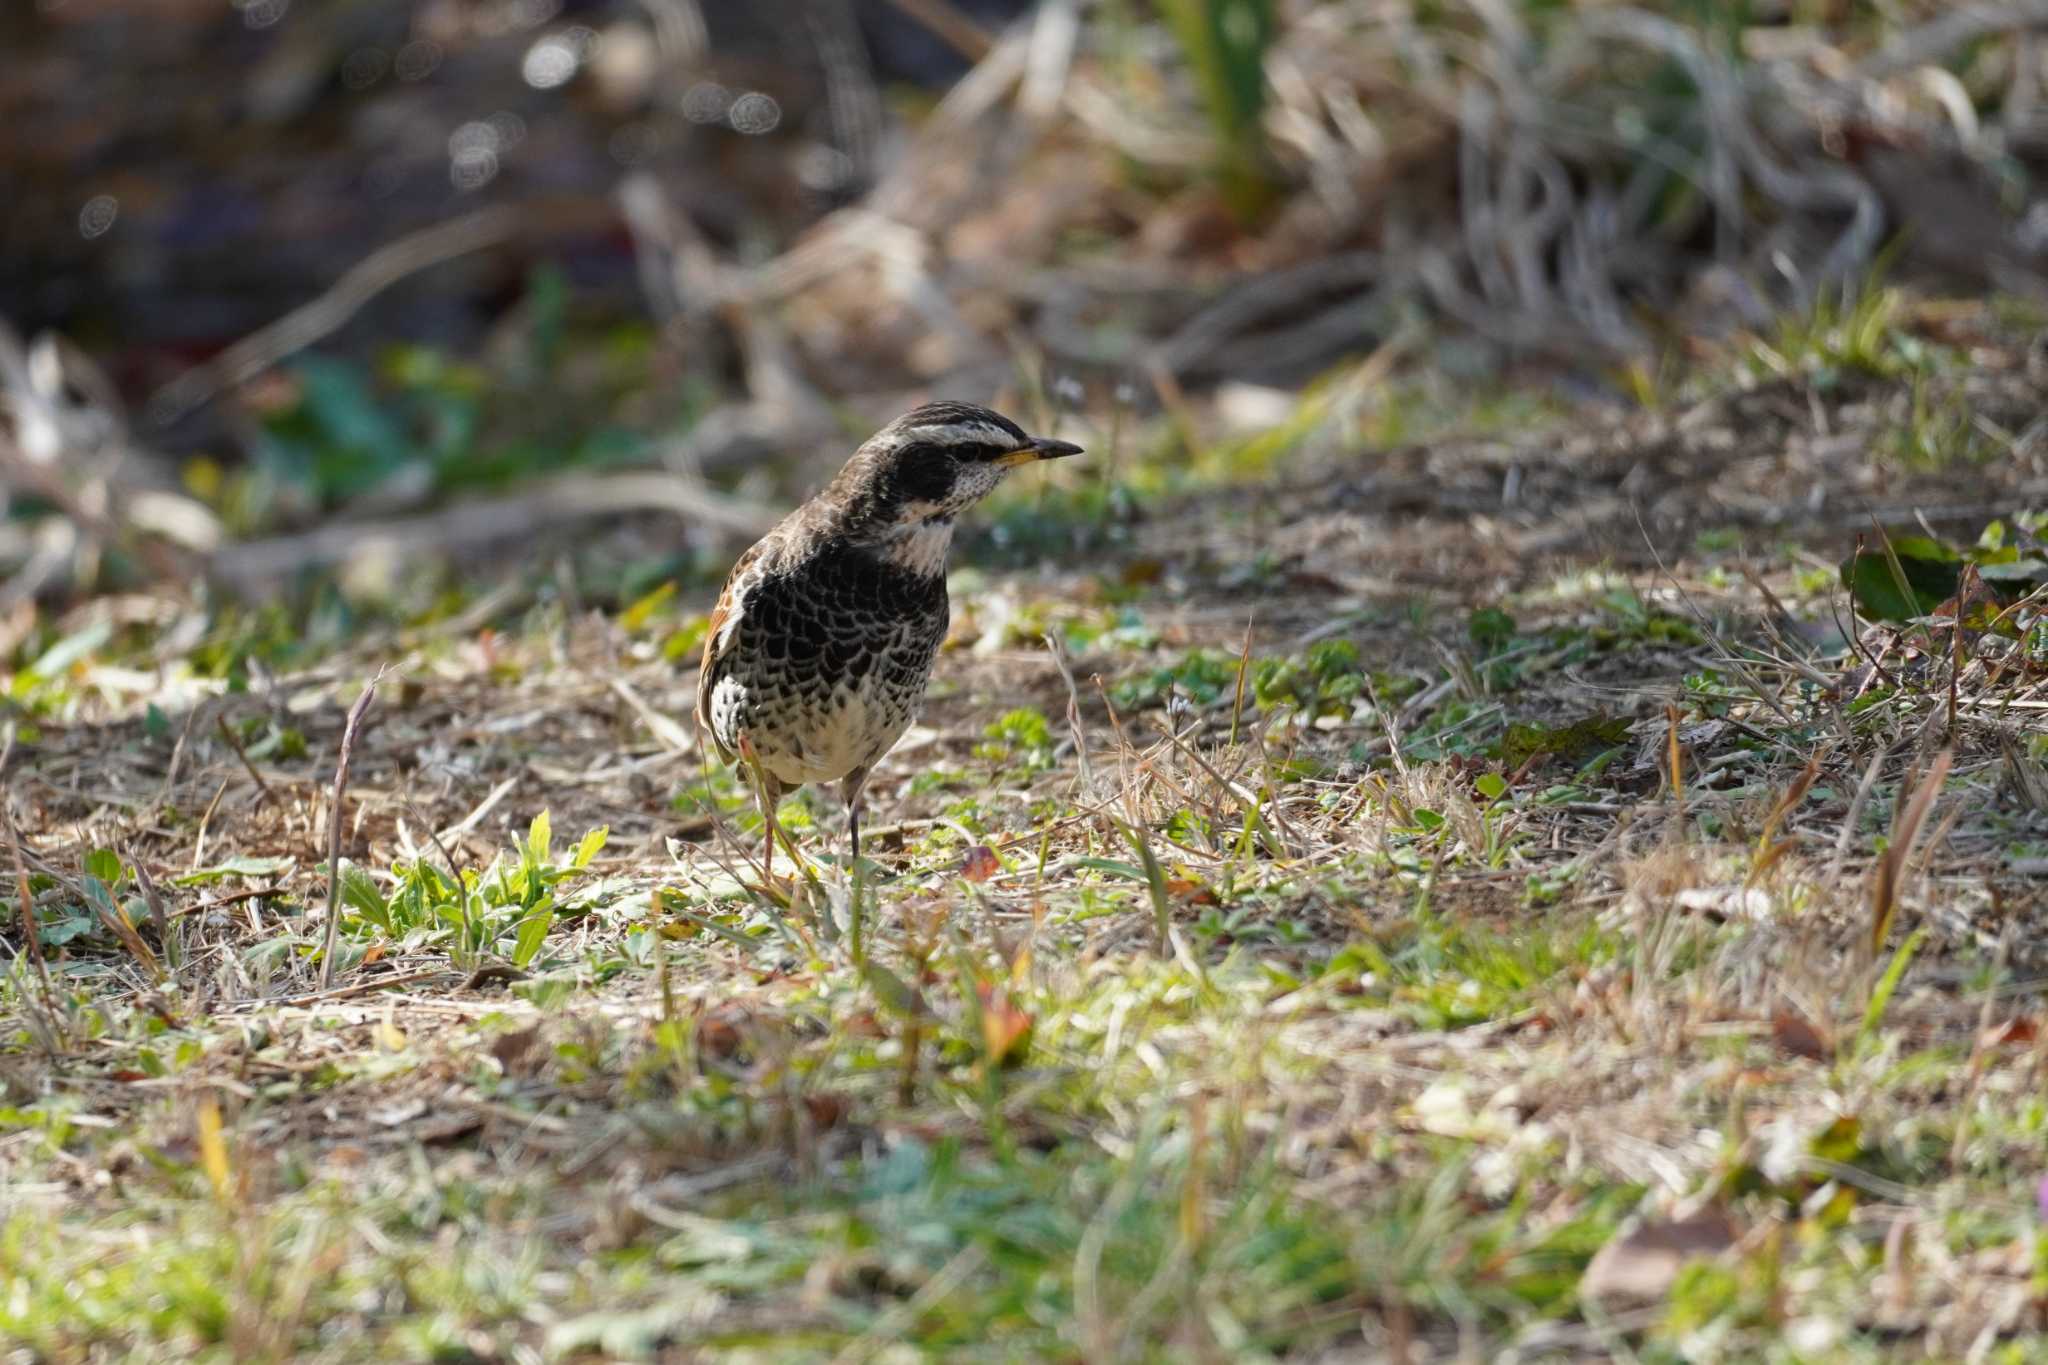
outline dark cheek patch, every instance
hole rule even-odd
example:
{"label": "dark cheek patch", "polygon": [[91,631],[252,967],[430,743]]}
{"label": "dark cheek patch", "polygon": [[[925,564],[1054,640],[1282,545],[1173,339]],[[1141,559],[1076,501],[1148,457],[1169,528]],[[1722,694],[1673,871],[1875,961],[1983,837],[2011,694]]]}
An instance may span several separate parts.
{"label": "dark cheek patch", "polygon": [[953,487],[957,467],[949,454],[935,448],[913,447],[901,453],[888,486],[888,500],[898,506],[914,502],[940,503],[947,499]]}

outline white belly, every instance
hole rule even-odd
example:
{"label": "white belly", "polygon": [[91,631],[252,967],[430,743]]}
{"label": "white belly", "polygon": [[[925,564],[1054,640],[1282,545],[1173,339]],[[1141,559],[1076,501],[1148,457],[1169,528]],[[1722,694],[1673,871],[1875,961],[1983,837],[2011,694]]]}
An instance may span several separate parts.
{"label": "white belly", "polygon": [[[859,692],[845,685],[824,694],[774,690],[751,696],[740,682],[728,677],[717,684],[712,695],[712,720],[719,733],[732,736],[734,749],[743,731],[765,769],[786,785],[836,782],[855,770],[872,765],[890,749],[916,716],[911,698],[872,689]],[[751,716],[752,724],[740,723],[741,716]]]}

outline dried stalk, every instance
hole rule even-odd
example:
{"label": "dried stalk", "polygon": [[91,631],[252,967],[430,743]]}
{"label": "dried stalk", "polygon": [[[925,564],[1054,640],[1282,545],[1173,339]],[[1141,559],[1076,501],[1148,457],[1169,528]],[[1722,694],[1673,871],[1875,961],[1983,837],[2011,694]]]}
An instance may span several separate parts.
{"label": "dried stalk", "polygon": [[1953,750],[1941,750],[1924,776],[1902,786],[1890,839],[1874,872],[1870,894],[1871,948],[1873,954],[1881,949],[1895,917],[1897,901],[1906,863],[1953,763]]}
{"label": "dried stalk", "polygon": [[367,683],[348,713],[340,744],[330,817],[328,860],[329,879],[319,990],[324,993],[330,987],[339,926],[340,878],[339,868],[345,796],[353,753],[363,719],[373,700],[384,672],[380,672]]}
{"label": "dried stalk", "polygon": [[[13,851],[20,916],[25,947],[40,982],[47,1026],[33,1029],[53,1063],[63,1050],[60,1028],[61,1016],[58,1011],[46,961],[42,952],[21,840],[12,820],[12,791],[0,790],[0,820]],[[13,732],[11,725],[8,732],[8,751],[12,748]]]}

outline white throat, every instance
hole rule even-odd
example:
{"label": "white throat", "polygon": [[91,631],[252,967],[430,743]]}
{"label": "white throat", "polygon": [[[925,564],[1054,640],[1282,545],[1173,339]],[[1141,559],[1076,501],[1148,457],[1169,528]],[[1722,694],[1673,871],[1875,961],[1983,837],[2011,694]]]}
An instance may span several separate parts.
{"label": "white throat", "polygon": [[918,522],[889,534],[877,547],[879,558],[894,567],[926,577],[944,576],[954,526],[950,519]]}

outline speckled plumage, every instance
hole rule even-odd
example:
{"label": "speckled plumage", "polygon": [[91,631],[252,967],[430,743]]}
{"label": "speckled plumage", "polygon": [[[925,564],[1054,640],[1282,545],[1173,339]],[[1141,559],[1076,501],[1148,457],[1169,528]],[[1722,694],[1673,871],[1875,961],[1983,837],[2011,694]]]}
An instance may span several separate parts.
{"label": "speckled plumage", "polygon": [[1026,436],[1014,423],[983,407],[949,402],[925,405],[897,419],[864,444],[824,491],[786,518],[737,561],[712,615],[699,680],[697,715],[723,757],[758,764],[768,814],[784,790],[812,782],[838,782],[849,809],[853,852],[858,855],[858,800],[868,772],[919,715],[935,655],[949,624],[945,563],[956,516],[995,488],[1014,464],[1078,452],[1068,443]]}
{"label": "speckled plumage", "polygon": [[935,654],[949,623],[944,573],[923,573],[891,564],[872,548],[834,539],[806,542],[794,536],[744,566],[735,577],[734,606],[705,709],[709,732],[727,752],[737,752],[741,735],[748,735],[765,770],[787,786],[838,780],[877,761],[918,716]]}

